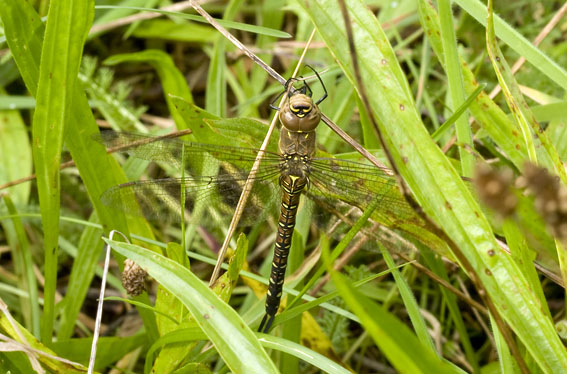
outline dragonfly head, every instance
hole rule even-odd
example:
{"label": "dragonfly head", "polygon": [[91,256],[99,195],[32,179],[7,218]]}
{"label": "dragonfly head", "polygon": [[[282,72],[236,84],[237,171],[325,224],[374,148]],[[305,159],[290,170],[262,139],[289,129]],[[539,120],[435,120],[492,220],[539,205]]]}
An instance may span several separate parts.
{"label": "dragonfly head", "polygon": [[320,110],[311,97],[302,93],[297,93],[291,96],[290,96],[286,103],[280,110],[280,120],[286,129],[293,132],[309,132],[315,130],[319,123],[321,118]]}

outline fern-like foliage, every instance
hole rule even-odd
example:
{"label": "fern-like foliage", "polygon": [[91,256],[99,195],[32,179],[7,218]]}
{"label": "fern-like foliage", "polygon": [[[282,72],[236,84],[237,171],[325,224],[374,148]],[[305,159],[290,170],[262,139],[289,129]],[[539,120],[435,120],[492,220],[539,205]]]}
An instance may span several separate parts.
{"label": "fern-like foliage", "polygon": [[96,58],[88,56],[84,56],[79,77],[89,97],[93,102],[100,113],[115,131],[123,130],[145,132],[143,124],[139,120],[140,116],[148,109],[144,106],[136,107],[127,99],[131,91],[131,87],[123,81],[114,82],[114,75],[111,69],[104,67],[98,67]]}

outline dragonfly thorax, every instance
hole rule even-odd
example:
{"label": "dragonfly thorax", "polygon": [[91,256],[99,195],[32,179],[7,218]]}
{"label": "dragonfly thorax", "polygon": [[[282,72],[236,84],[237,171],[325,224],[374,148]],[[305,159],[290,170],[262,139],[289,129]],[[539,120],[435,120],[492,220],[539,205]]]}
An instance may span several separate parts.
{"label": "dragonfly thorax", "polygon": [[291,176],[305,180],[306,184],[310,171],[310,165],[311,157],[304,155],[302,156],[297,154],[289,155],[283,155],[282,163],[281,161],[280,166],[281,177]]}

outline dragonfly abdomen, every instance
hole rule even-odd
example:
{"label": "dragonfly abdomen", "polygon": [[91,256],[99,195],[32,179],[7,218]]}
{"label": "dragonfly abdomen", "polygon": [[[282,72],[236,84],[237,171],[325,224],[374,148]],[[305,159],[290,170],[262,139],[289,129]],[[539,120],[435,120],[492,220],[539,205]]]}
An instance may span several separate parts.
{"label": "dragonfly abdomen", "polygon": [[274,254],[266,300],[266,313],[260,325],[259,331],[268,331],[278,310],[282,294],[283,286],[291,242],[296,220],[296,216],[301,194],[307,184],[308,180],[305,176],[287,175],[282,175],[280,179],[280,185],[282,189],[282,197],[279,221],[278,222],[278,233],[276,238]]}

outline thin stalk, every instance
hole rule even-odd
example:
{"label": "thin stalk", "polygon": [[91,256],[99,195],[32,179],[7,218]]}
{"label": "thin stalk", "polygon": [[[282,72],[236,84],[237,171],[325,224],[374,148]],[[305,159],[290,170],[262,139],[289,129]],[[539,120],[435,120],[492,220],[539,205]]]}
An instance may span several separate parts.
{"label": "thin stalk", "polygon": [[[209,286],[213,286],[219,275],[221,267],[223,261],[231,239],[242,214],[244,207],[252,188],[255,176],[259,169],[261,161],[279,117],[279,111],[273,118],[267,133],[252,167],[248,178],[243,186],[243,190],[238,203],[223,244],[219,252],[217,261],[209,282]],[[296,76],[310,44],[316,31],[314,29],[299,60],[295,70],[292,76],[292,78]],[[282,107],[288,95],[284,93],[278,107]],[[289,85],[288,89],[292,89],[292,85]],[[194,8],[200,13],[198,9]],[[233,38],[232,35],[228,34]],[[227,38],[232,39],[227,36]]]}

